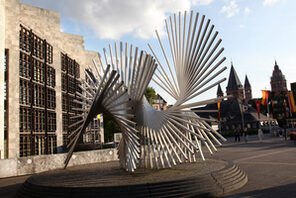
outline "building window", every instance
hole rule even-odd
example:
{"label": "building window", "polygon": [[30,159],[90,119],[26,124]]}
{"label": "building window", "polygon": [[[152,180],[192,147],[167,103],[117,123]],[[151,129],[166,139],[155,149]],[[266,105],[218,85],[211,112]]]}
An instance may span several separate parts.
{"label": "building window", "polygon": [[79,104],[74,102],[74,100],[78,100],[78,98],[76,94],[76,92],[82,92],[79,87],[80,83],[79,79],[80,75],[80,67],[76,60],[70,58],[67,54],[61,53],[61,64],[62,72],[61,76],[62,94],[62,107],[63,115],[62,119],[63,127],[63,142],[65,147],[69,141],[68,137],[69,133],[74,130],[79,126],[75,126],[71,128],[69,128],[70,125],[75,122],[80,120],[81,118],[74,119],[70,119],[71,116],[77,115],[78,111],[73,109],[74,108],[81,108],[83,107]]}
{"label": "building window", "polygon": [[28,29],[21,25],[20,28],[20,52],[19,69],[20,83],[19,87],[20,115],[20,157],[24,156],[55,153],[56,151],[56,115],[55,111],[56,105],[55,80],[55,70],[52,65],[53,61],[53,47],[45,40],[36,35],[33,31]]}

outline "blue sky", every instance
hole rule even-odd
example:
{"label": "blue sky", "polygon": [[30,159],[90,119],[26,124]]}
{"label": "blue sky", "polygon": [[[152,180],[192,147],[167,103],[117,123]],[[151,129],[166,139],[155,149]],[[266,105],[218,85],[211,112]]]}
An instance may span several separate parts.
{"label": "blue sky", "polygon": [[[50,0],[21,0],[22,3],[28,4],[58,11],[61,13],[61,30],[68,33],[83,35],[85,38],[85,45],[86,49],[101,52],[103,48],[107,48],[109,44],[119,40],[133,44],[149,52],[147,43],[157,46],[154,29],[161,31],[164,27],[164,19],[173,13],[186,10],[193,10],[210,18],[215,26],[215,30],[219,31],[219,37],[222,38],[222,45],[225,49],[223,54],[228,59],[224,64],[229,67],[223,76],[229,77],[230,65],[231,59],[243,85],[245,76],[247,74],[253,90],[253,97],[261,97],[261,89],[270,89],[270,79],[274,65],[275,58],[283,73],[286,77],[288,90],[290,87],[290,82],[296,82],[296,70],[294,69],[296,65],[296,0],[170,0],[99,0]],[[216,95],[216,87],[205,95],[204,98],[211,98]],[[224,93],[227,82],[224,82],[221,86]],[[155,87],[158,92],[163,93],[156,87]],[[167,98],[170,103],[171,99]]]}

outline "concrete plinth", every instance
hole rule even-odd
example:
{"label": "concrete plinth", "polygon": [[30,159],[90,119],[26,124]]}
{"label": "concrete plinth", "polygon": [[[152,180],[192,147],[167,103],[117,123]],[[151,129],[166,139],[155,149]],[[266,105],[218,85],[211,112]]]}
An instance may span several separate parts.
{"label": "concrete plinth", "polygon": [[119,162],[110,162],[72,167],[65,170],[61,170],[51,171],[35,175],[26,180],[22,187],[17,193],[17,197],[109,197],[186,197],[199,196],[210,197],[220,195],[243,186],[247,181],[247,176],[237,166],[230,162],[219,160],[209,160],[196,163],[185,163],[169,169],[156,170],[144,169],[139,168],[133,173],[129,173],[123,170],[119,166]]}

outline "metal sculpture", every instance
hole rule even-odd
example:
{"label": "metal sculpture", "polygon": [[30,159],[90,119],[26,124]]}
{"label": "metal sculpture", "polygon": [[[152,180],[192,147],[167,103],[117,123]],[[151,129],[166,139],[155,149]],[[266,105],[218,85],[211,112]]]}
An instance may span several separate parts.
{"label": "metal sculpture", "polygon": [[[171,16],[165,22],[169,47],[168,54],[157,31],[156,35],[166,64],[162,63],[152,47],[148,45],[154,57],[143,51],[139,52],[139,49],[125,43],[115,44],[114,48],[109,44],[109,53],[104,49],[105,65],[99,55],[99,65],[94,61],[94,68],[90,67],[85,72],[86,77],[81,88],[82,92],[77,93],[81,99],[73,101],[81,107],[74,109],[82,113],[71,118],[76,121],[69,127],[76,127],[68,137],[73,139],[68,143],[69,152],[65,162],[66,168],[79,138],[90,122],[97,114],[107,111],[111,113],[121,129],[123,135],[118,147],[118,153],[121,166],[128,171],[134,171],[137,167],[154,168],[167,168],[179,163],[196,161],[197,152],[204,161],[201,143],[205,145],[210,152],[218,151],[212,141],[221,146],[219,139],[227,141],[206,122],[216,121],[200,117],[195,114],[199,110],[193,111],[189,109],[192,108],[220,101],[224,98],[217,98],[196,102],[189,102],[201,94],[223,82],[226,78],[212,82],[220,74],[227,69],[226,67],[218,68],[225,61],[225,57],[218,59],[225,48],[218,49],[222,39],[215,42],[218,32],[213,33],[214,25],[210,25],[210,19],[206,20],[204,15],[199,19],[199,13],[194,14],[192,10],[189,16],[185,13]],[[176,100],[175,105],[164,111],[158,111],[153,109],[144,97],[144,93],[151,80]],[[169,61],[169,53],[172,61]],[[102,76],[98,68],[102,70]]]}

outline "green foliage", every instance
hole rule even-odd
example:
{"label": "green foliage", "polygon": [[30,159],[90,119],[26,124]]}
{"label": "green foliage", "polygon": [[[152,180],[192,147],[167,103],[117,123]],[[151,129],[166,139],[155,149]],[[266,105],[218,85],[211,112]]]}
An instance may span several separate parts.
{"label": "green foliage", "polygon": [[158,98],[157,97],[156,93],[153,87],[147,87],[145,91],[145,96],[150,104],[152,105],[154,103],[154,99]]}
{"label": "green foliage", "polygon": [[114,133],[118,133],[122,131],[121,130],[119,126],[110,113],[106,111],[104,111],[103,114],[104,130],[104,138],[105,142],[109,142],[114,140]]}
{"label": "green foliage", "polygon": [[[121,130],[119,126],[113,117],[109,112],[105,111],[103,113],[104,131],[104,138],[105,142],[109,142],[114,140],[114,133],[118,133],[122,131]],[[158,98],[157,97],[155,90],[151,87],[147,87],[146,92],[145,90],[145,95],[150,104],[153,104],[154,99]]]}

